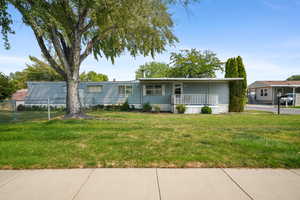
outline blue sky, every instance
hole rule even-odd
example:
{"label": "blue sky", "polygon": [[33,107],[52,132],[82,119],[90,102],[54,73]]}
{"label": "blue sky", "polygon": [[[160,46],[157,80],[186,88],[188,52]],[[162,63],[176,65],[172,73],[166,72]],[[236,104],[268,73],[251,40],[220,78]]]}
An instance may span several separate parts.
{"label": "blue sky", "polygon": [[[173,6],[170,11],[172,13],[175,24],[174,31],[180,42],[174,47],[169,47],[165,53],[158,55],[153,59],[150,57],[140,57],[133,58],[126,54],[116,59],[114,66],[104,58],[97,62],[91,55],[83,64],[80,71],[86,71],[93,70],[102,73],[107,74],[111,81],[114,77],[118,80],[130,80],[134,79],[134,73],[138,67],[140,65],[153,60],[168,63],[170,52],[178,51],[184,49],[196,48],[200,50],[204,50],[208,49],[215,52],[221,60],[226,61],[227,58],[239,55],[243,57],[248,75],[249,84],[256,80],[282,80],[293,74],[300,74],[300,0],[203,0],[199,3],[190,5],[188,9],[183,8],[179,6]],[[15,21],[14,28],[17,33],[9,38],[13,48],[6,50],[0,45],[0,71],[7,74],[24,69],[30,55],[41,57],[40,50],[30,29],[21,23],[21,19],[18,13],[13,14]],[[223,74],[218,73],[218,77],[223,77]]]}

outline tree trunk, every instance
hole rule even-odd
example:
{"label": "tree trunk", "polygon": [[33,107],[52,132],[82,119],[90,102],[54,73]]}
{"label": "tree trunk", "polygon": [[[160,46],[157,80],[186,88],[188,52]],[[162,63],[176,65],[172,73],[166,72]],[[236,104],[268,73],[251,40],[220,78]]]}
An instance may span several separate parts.
{"label": "tree trunk", "polygon": [[67,90],[66,103],[67,109],[66,118],[81,118],[84,116],[82,112],[79,96],[78,88],[79,82],[78,80],[68,79],[66,84]]}

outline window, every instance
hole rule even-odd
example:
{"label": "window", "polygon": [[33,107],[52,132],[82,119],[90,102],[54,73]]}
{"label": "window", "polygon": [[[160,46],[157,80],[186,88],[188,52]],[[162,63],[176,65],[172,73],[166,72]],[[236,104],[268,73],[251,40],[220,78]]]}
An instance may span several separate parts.
{"label": "window", "polygon": [[268,89],[264,89],[264,96],[268,96]]}
{"label": "window", "polygon": [[163,92],[162,85],[146,85],[146,95],[151,96],[162,96],[163,94]]}
{"label": "window", "polygon": [[132,86],[128,85],[120,85],[118,90],[119,92],[119,96],[131,96],[132,94]]}
{"label": "window", "polygon": [[95,85],[91,86],[87,86],[88,92],[93,93],[100,93],[102,90],[103,86],[101,85]]}
{"label": "window", "polygon": [[182,85],[180,84],[175,84],[174,87],[174,94],[177,95],[181,95],[182,93]]}
{"label": "window", "polygon": [[260,91],[260,96],[264,96],[264,92],[262,88]]}

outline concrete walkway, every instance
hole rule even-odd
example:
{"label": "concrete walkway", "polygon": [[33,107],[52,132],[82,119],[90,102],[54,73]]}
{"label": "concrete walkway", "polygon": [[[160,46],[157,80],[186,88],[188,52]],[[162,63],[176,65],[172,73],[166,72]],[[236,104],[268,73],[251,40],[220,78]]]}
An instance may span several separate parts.
{"label": "concrete walkway", "polygon": [[210,200],[300,200],[300,169],[291,170],[277,169],[157,169],[153,168],[151,169],[78,169],[56,170],[33,170],[11,171],[0,171],[0,200],[7,200],[103,200],[197,200],[201,199]]}
{"label": "concrete walkway", "polygon": [[[248,104],[245,106],[245,110],[252,110],[265,111],[272,112],[276,114],[277,114],[278,110],[278,107],[274,105],[260,105],[252,104]],[[280,110],[280,113],[283,114],[296,115],[300,115],[300,109],[298,108],[285,108],[283,106]]]}

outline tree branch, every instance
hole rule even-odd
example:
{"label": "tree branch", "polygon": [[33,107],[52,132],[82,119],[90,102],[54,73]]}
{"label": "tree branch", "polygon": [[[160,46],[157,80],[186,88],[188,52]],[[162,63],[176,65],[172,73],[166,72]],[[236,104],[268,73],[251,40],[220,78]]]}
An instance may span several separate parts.
{"label": "tree branch", "polygon": [[90,40],[87,44],[87,46],[85,50],[81,55],[80,58],[80,62],[81,62],[87,58],[88,56],[92,51],[95,43],[99,40],[103,40],[106,36],[107,33],[112,30],[117,29],[117,26],[115,25],[113,26],[112,26],[103,31],[102,34],[97,35]]}
{"label": "tree branch", "polygon": [[42,52],[52,68],[58,73],[64,77],[65,78],[66,78],[66,74],[64,70],[62,69],[61,68],[53,58],[50,54],[49,51],[46,46],[42,37],[43,36],[39,36],[35,30],[33,28],[34,33],[40,47]]}
{"label": "tree branch", "polygon": [[57,34],[56,30],[53,28],[51,28],[51,34],[50,34],[53,45],[58,56],[62,64],[64,65],[66,73],[68,77],[72,77],[69,75],[71,75],[72,69],[66,57],[65,53],[62,48],[60,44],[59,37]]}

